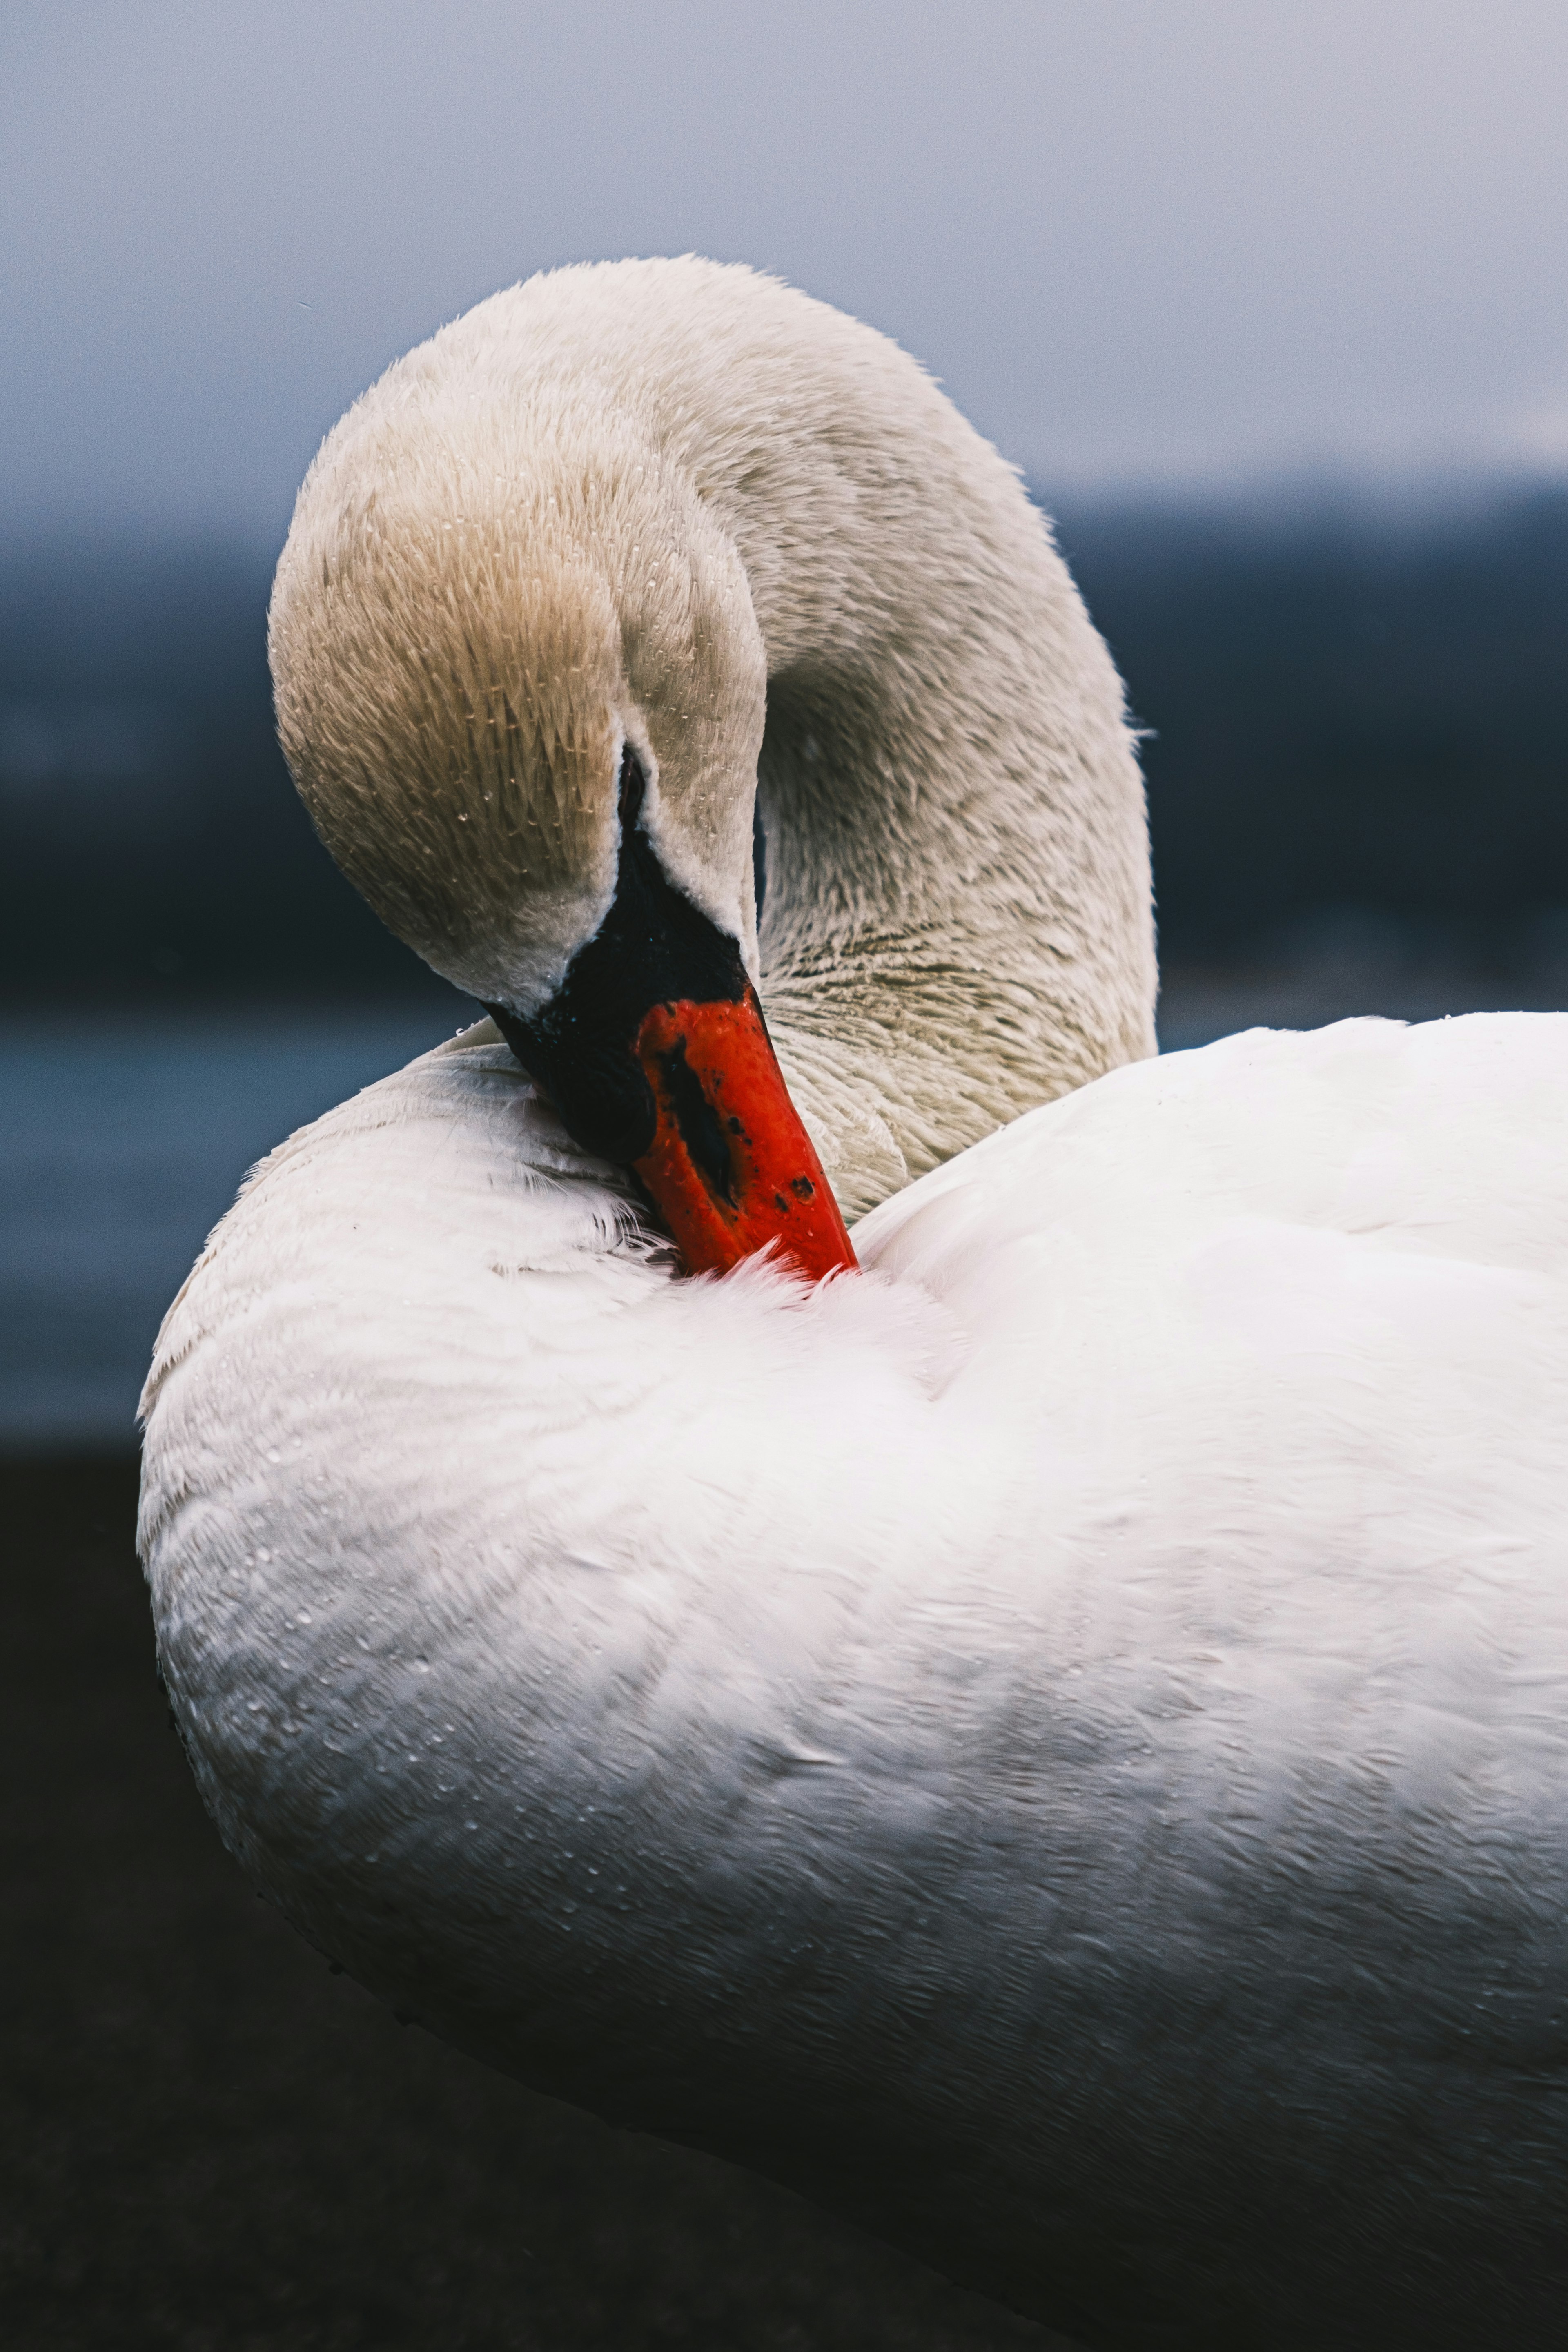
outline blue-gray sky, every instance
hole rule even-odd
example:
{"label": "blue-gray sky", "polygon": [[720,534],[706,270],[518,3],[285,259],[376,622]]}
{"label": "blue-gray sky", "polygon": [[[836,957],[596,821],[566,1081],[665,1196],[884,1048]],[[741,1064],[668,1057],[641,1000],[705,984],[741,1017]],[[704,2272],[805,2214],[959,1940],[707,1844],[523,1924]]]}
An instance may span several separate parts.
{"label": "blue-gray sky", "polygon": [[976,0],[961,5],[509,0],[32,0],[0,21],[0,534],[91,525],[215,529],[277,540],[310,452],[344,405],[399,352],[499,285],[565,259],[690,249],[759,263],[885,327],[929,364],[983,429],[1048,489],[1071,494],[1323,471],[1400,480],[1488,470],[1568,470],[1568,7],[1555,0]]}

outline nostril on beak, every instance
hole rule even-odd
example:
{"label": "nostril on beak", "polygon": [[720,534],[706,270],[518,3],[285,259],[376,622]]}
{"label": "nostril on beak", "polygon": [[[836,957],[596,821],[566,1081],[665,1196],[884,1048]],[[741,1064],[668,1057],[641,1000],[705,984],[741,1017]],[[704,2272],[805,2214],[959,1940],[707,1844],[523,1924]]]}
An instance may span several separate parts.
{"label": "nostril on beak", "polygon": [[[682,1034],[656,1059],[673,1117],[695,1167],[710,1191],[728,1207],[736,1205],[735,1169],[730,1139],[719,1117],[686,1057],[686,1037]],[[730,1122],[739,1131],[739,1121]]]}

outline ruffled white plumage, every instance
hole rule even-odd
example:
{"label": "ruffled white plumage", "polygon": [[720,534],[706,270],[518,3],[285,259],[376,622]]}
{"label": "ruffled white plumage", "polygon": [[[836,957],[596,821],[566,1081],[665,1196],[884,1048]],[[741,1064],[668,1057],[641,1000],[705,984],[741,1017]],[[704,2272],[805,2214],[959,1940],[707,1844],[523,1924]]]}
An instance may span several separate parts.
{"label": "ruffled white plumage", "polygon": [[690,1284],[637,1240],[619,1182],[577,1152],[485,1032],[415,1064],[293,1139],[256,1175],[171,1311],[150,1385],[144,1536],[165,1668],[206,1799],[247,1868],[322,1948],[442,2032],[609,2114],[758,2160],[1019,2301],[1127,2341],[1183,2341],[1184,2313],[1275,2342],[1371,2341],[1398,2311],[1458,2312],[1456,2265],[1498,2297],[1546,2278],[1568,2102],[1568,1596],[1562,1443],[1568,1383],[1568,1018],[1479,1016],[1414,1030],[1361,1021],[1306,1037],[1260,1033],[1118,1072],[1011,1125],[873,1212],[855,1234],[869,1276],[810,1293],[768,1266]]}

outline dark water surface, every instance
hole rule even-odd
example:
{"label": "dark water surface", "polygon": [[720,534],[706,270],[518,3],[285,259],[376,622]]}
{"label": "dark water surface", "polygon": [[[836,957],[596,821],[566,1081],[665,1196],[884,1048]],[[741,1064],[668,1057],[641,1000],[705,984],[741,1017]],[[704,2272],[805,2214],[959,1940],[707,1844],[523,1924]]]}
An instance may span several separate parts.
{"label": "dark water surface", "polygon": [[392,1006],[330,1018],[249,1012],[200,1017],[84,1015],[0,1019],[0,1445],[12,1454],[39,1448],[132,1446],[136,1402],[162,1316],[249,1166],[296,1129],[451,1034],[437,1013]]}

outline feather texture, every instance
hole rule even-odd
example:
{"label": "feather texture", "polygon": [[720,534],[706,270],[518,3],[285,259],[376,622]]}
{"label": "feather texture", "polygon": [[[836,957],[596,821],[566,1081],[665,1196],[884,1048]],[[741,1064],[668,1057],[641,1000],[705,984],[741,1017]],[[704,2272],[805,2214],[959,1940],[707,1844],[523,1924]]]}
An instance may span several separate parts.
{"label": "feather texture", "polygon": [[1447,2344],[1511,2316],[1512,2341],[1561,2287],[1568,2067],[1568,1612],[1562,1436],[1568,1402],[1568,1018],[1479,1016],[1416,1030],[1358,1021],[1308,1037],[1260,1034],[1113,1074],[916,1182],[856,1230],[866,1275],[810,1292],[764,1264],[721,1282],[678,1280],[638,1239],[615,1180],[580,1156],[483,1031],[382,1083],[277,1151],[251,1182],[170,1316],[150,1385],[144,1538],[166,1675],[207,1801],[245,1866],[324,1951],[449,2038],[604,2114],[760,2163],[1015,2302],[1106,2343]]}
{"label": "feather texture", "polygon": [[272,602],[271,647],[283,746],[327,845],[393,928],[459,987],[526,1014],[549,993],[611,903],[619,746],[631,740],[652,779],[646,823],[669,874],[758,966],[751,865],[753,797],[768,822],[769,880],[760,977],[782,1067],[847,1214],[854,1213],[1023,1110],[1154,1047],[1155,964],[1143,793],[1115,671],[1022,484],[910,358],[875,331],[750,270],[691,259],[568,268],[495,296],[395,364],[329,436],[303,487]]}

